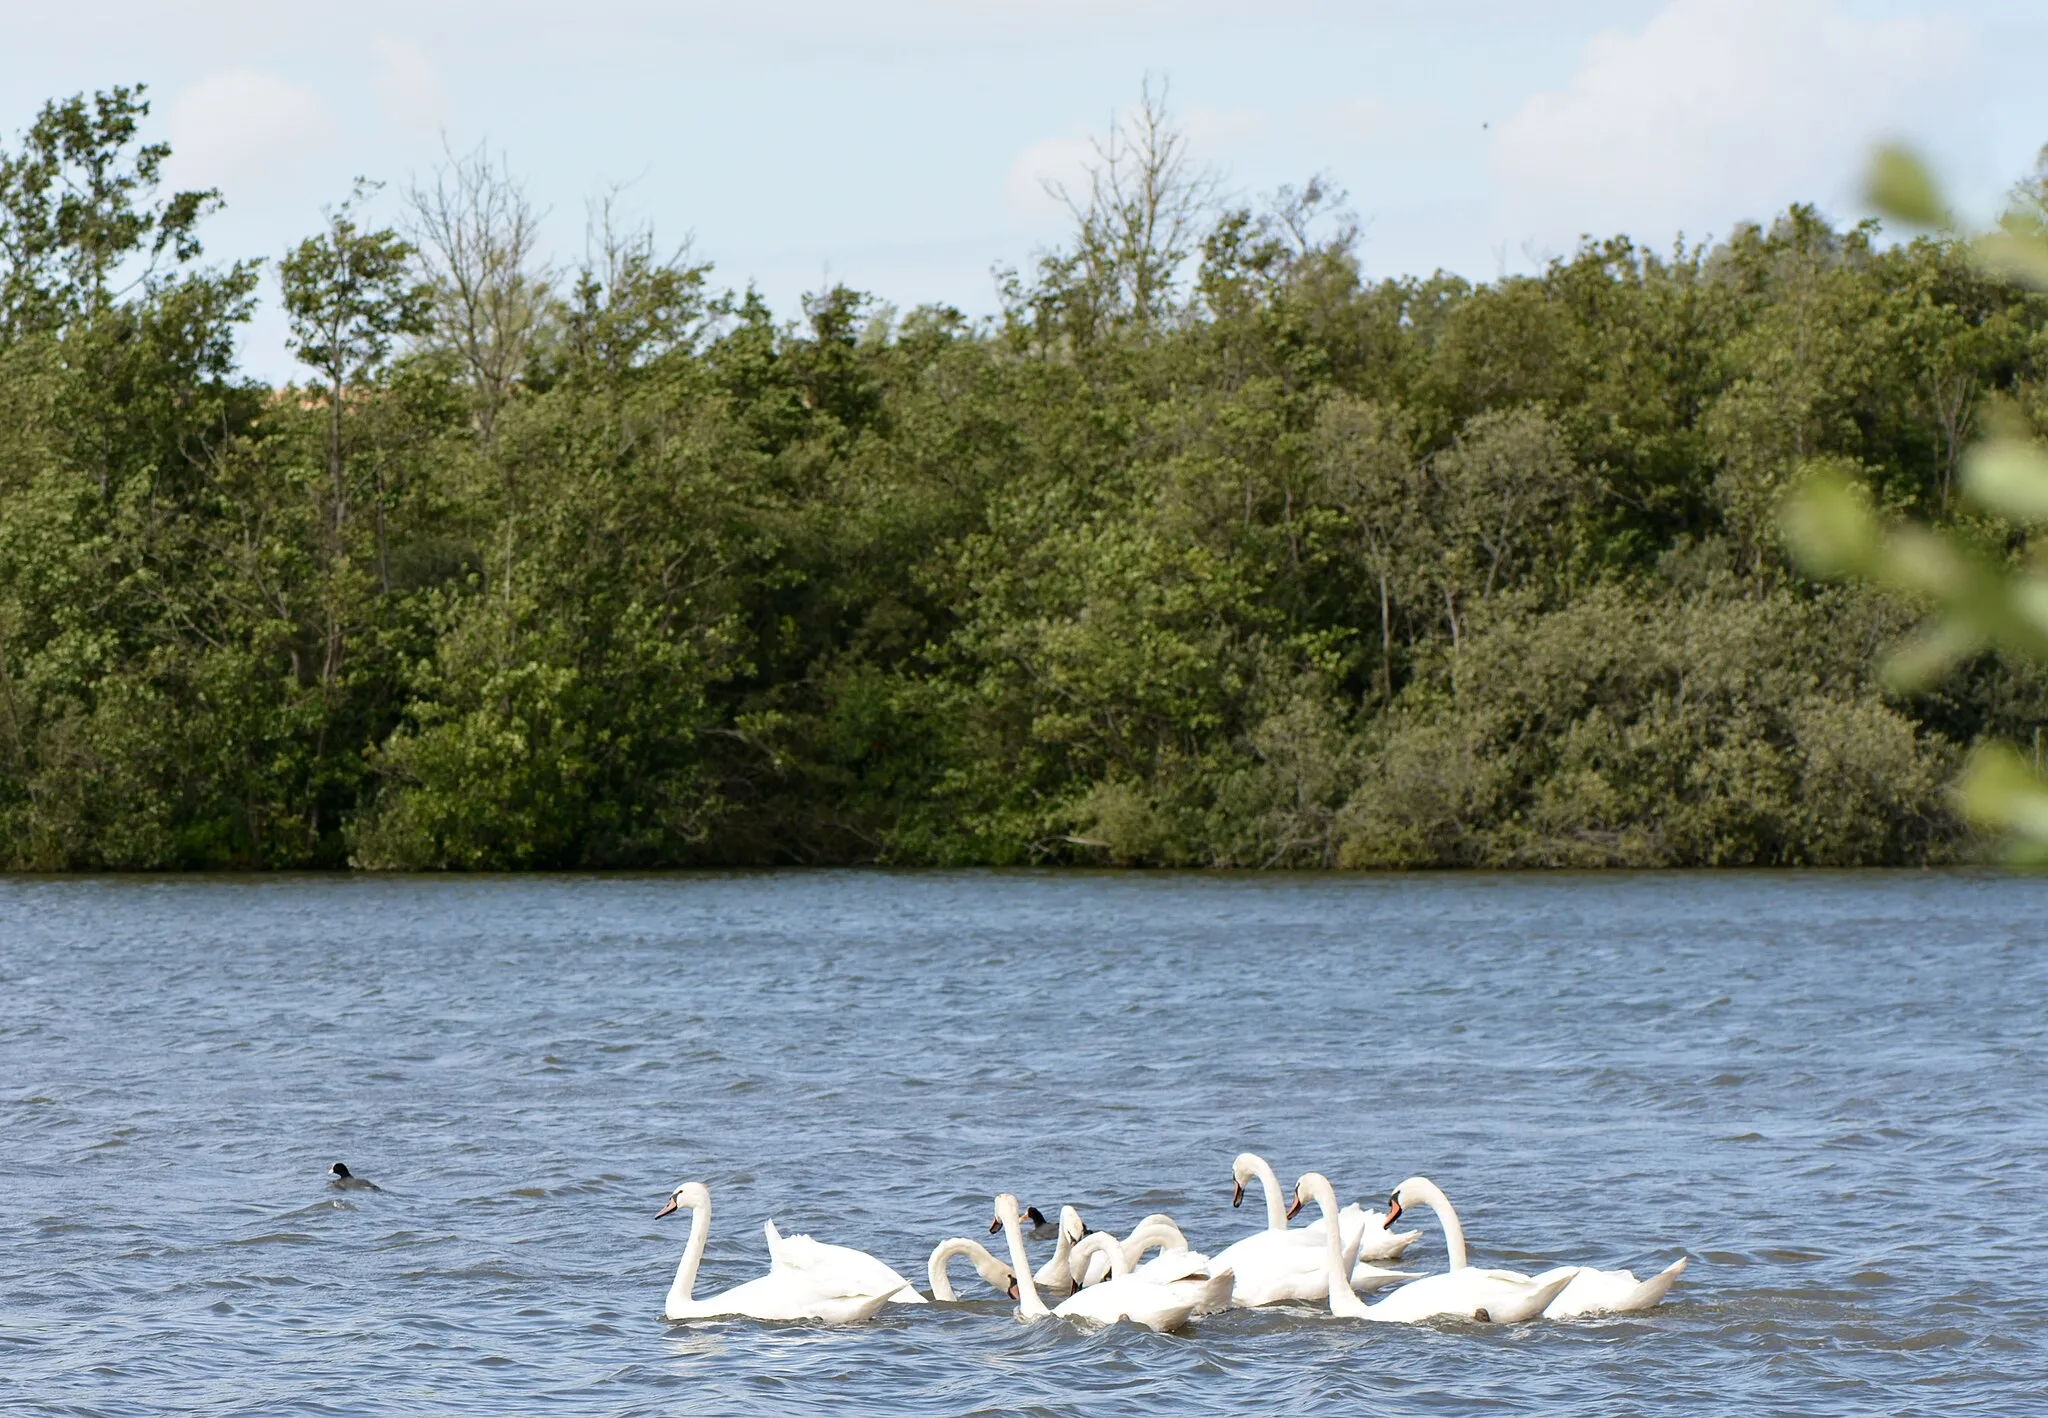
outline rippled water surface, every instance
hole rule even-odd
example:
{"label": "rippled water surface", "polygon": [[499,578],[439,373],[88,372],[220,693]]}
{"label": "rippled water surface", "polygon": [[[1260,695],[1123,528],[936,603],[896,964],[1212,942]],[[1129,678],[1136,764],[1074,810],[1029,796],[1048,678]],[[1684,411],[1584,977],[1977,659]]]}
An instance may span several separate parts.
{"label": "rippled water surface", "polygon": [[[825,1404],[851,1412],[1758,1411],[1860,1414],[2048,1406],[2048,1080],[2043,883],[1961,875],[1321,878],[856,873],[625,878],[0,881],[0,1400],[64,1411],[779,1413]],[[1458,1203],[1480,1263],[1692,1264],[1662,1308],[1630,1319],[1495,1327],[1371,1325],[1292,1308],[1221,1315],[1177,1335],[1022,1324],[960,1265],[964,1305],[892,1310],[862,1329],[724,1322],[672,1328],[657,1318],[688,1224],[654,1215],[678,1181],[707,1181],[717,1206],[699,1293],[762,1271],[761,1219],[872,1250],[915,1277],[935,1241],[984,1230],[997,1189],[1121,1230],[1144,1211],[1171,1211],[1195,1243],[1216,1248],[1258,1223],[1229,1205],[1231,1155],[1262,1150],[1286,1178],[1320,1167],[1350,1199],[1426,1172]],[[337,1158],[384,1185],[379,1195],[332,1191],[324,1174]],[[1425,1211],[1414,1262],[1440,1270],[1443,1243]]]}

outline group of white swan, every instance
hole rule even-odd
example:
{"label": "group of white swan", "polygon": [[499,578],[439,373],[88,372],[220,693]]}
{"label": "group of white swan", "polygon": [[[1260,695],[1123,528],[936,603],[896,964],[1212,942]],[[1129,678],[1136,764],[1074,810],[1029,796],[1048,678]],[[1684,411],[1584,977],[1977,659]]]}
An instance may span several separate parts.
{"label": "group of white swan", "polygon": [[[1566,1265],[1536,1275],[1468,1265],[1464,1231],[1446,1195],[1425,1177],[1411,1177],[1394,1190],[1384,1216],[1355,1204],[1340,1209],[1332,1183],[1318,1171],[1302,1175],[1287,1207],[1270,1165],[1246,1152],[1235,1159],[1233,1207],[1242,1201],[1248,1181],[1259,1180],[1266,1200],[1267,1226],[1209,1256],[1191,1249],[1178,1226],[1164,1214],[1145,1217],[1125,1238],[1088,1230],[1073,1206],[1061,1208],[1053,1258],[1034,1270],[1024,1240],[1025,1215],[1013,1194],[997,1194],[989,1232],[1006,1234],[1007,1264],[974,1238],[956,1237],[940,1242],[926,1263],[932,1301],[955,1302],[948,1266],[964,1255],[991,1289],[1017,1301],[1020,1320],[1052,1316],[1096,1324],[1131,1321],[1159,1331],[1179,1330],[1195,1315],[1284,1302],[1326,1303],[1335,1316],[1395,1322],[1455,1319],[1500,1323],[1643,1311],[1657,1305],[1687,1264],[1684,1256],[1644,1282],[1630,1272]],[[702,1182],[677,1186],[658,1215],[690,1210],[690,1233],[662,1312],[669,1322],[728,1317],[851,1324],[868,1320],[886,1304],[930,1303],[910,1282],[872,1254],[799,1235],[783,1237],[772,1220],[763,1223],[771,1262],[767,1274],[701,1300],[692,1293],[708,1238],[711,1197]],[[1435,1211],[1444,1232],[1448,1269],[1422,1277],[1374,1263],[1397,1260],[1420,1233],[1391,1229],[1405,1211],[1422,1204]],[[1321,1217],[1299,1229],[1289,1229],[1289,1220],[1313,1201]],[[1357,1290],[1388,1290],[1386,1297],[1368,1305]]]}

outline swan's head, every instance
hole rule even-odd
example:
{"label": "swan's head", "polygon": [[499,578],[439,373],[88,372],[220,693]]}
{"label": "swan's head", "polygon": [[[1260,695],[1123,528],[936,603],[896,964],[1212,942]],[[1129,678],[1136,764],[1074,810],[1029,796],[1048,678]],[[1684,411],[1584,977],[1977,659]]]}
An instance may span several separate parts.
{"label": "swan's head", "polygon": [[1291,1220],[1302,1210],[1309,1200],[1320,1198],[1328,1211],[1335,1211],[1334,1188],[1325,1175],[1318,1172],[1308,1172],[1299,1179],[1293,1192],[1292,1202],[1285,1215]]}
{"label": "swan's head", "polygon": [[1006,1222],[1014,1227],[1020,1223],[1019,1204],[1016,1197],[1009,1193],[1000,1193],[994,1199],[995,1215],[987,1231],[992,1235],[1002,1231]]}
{"label": "swan's head", "polygon": [[656,1219],[660,1219],[679,1209],[697,1210],[709,1207],[708,1189],[700,1182],[688,1182],[680,1185],[673,1190],[664,1206],[657,1214]]}
{"label": "swan's head", "polygon": [[1402,1189],[1397,1187],[1390,1195],[1388,1199],[1385,1217],[1383,1221],[1383,1229],[1391,1229],[1403,1212]]}
{"label": "swan's head", "polygon": [[1070,1244],[1077,1243],[1091,1233],[1075,1206],[1062,1206],[1060,1220],[1060,1234]]}
{"label": "swan's head", "polygon": [[1258,1175],[1257,1167],[1260,1160],[1254,1153],[1239,1153],[1233,1163],[1233,1186],[1232,1205],[1234,1209],[1240,1207],[1246,1193],[1246,1184]]}

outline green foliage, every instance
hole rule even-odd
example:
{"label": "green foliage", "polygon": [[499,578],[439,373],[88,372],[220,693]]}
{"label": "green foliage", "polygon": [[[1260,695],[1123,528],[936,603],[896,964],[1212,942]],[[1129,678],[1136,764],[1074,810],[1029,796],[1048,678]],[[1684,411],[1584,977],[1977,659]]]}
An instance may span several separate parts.
{"label": "green foliage", "polygon": [[[1990,249],[1935,235],[1893,246],[1800,208],[1712,247],[1651,254],[1618,237],[1499,283],[1367,279],[1342,197],[1321,180],[1224,210],[1155,95],[1102,146],[1069,243],[1010,276],[993,320],[827,289],[784,324],[756,294],[718,291],[708,268],[601,214],[584,262],[563,272],[532,252],[532,211],[482,149],[412,194],[404,233],[375,225],[363,188],[278,268],[309,387],[272,390],[237,380],[230,357],[254,293],[254,265],[202,266],[197,231],[212,194],[155,195],[163,147],[141,145],[139,90],[55,103],[0,165],[0,863],[13,868],[299,866],[472,870],[789,862],[1114,863],[1266,868],[1898,863],[1944,859],[1966,846],[1945,785],[1972,745],[2033,730],[2048,702],[2048,675],[1977,652],[2048,643],[2042,596],[2008,576],[2048,503],[2027,436],[2048,411],[2048,305],[1990,272],[1992,256],[2024,263],[2023,217]],[[2048,810],[2010,758],[1985,759],[1971,790],[2009,818]],[[1814,569],[1867,579],[1830,589],[1782,555],[1774,518],[1786,488],[1808,488],[1800,525]],[[1885,677],[1880,654],[1930,601],[1945,608],[1906,676]],[[1938,521],[1942,536],[1886,528],[1906,513]]]}
{"label": "green foliage", "polygon": [[330,214],[326,233],[305,239],[279,263],[279,279],[292,330],[291,345],[298,357],[336,387],[357,384],[383,365],[398,336],[425,332],[429,293],[409,276],[413,248],[390,229],[363,232],[353,209],[373,193],[374,187],[360,182],[350,200]]}
{"label": "green foliage", "polygon": [[111,284],[125,274],[131,286],[148,286],[167,254],[176,265],[190,262],[200,254],[196,225],[220,204],[217,192],[188,190],[155,200],[167,144],[136,145],[140,126],[150,110],[140,85],[47,103],[23,138],[19,152],[0,155],[0,340],[11,341],[31,331],[54,331],[103,309],[119,296]]}
{"label": "green foliage", "polygon": [[[1922,688],[1988,648],[2048,664],[2048,580],[2026,530],[2048,521],[2048,453],[2015,408],[2005,408],[2000,431],[1961,455],[1963,487],[1986,517],[1948,528],[1887,522],[1860,484],[1832,469],[1817,471],[1784,510],[1785,530],[1797,554],[1815,574],[1874,582],[1903,593],[1932,612],[1888,661],[1889,679],[1903,688]],[[1975,822],[2009,834],[2011,857],[2027,866],[2048,863],[2048,781],[2041,776],[2038,726],[2033,764],[2008,746],[1980,742],[1956,791],[1957,802]],[[2039,182],[2016,193],[2018,200],[2000,227],[1967,248],[1977,265],[2001,277],[2048,288],[2048,234],[2040,227]],[[1918,159],[1898,148],[1878,153],[1868,183],[1872,200],[1902,220],[1927,225],[1947,220],[1938,185]]]}

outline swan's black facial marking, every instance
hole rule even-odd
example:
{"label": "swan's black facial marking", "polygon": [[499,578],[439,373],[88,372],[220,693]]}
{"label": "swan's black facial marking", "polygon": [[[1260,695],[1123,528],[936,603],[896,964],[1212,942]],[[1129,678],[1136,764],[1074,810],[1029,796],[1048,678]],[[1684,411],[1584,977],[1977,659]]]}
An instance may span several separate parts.
{"label": "swan's black facial marking", "polygon": [[1387,1213],[1382,1224],[1382,1229],[1391,1229],[1403,1210],[1399,1193],[1390,1194],[1387,1205]]}
{"label": "swan's black facial marking", "polygon": [[1245,1195],[1245,1188],[1242,1182],[1234,1181],[1231,1205],[1235,1210],[1240,1207]]}

